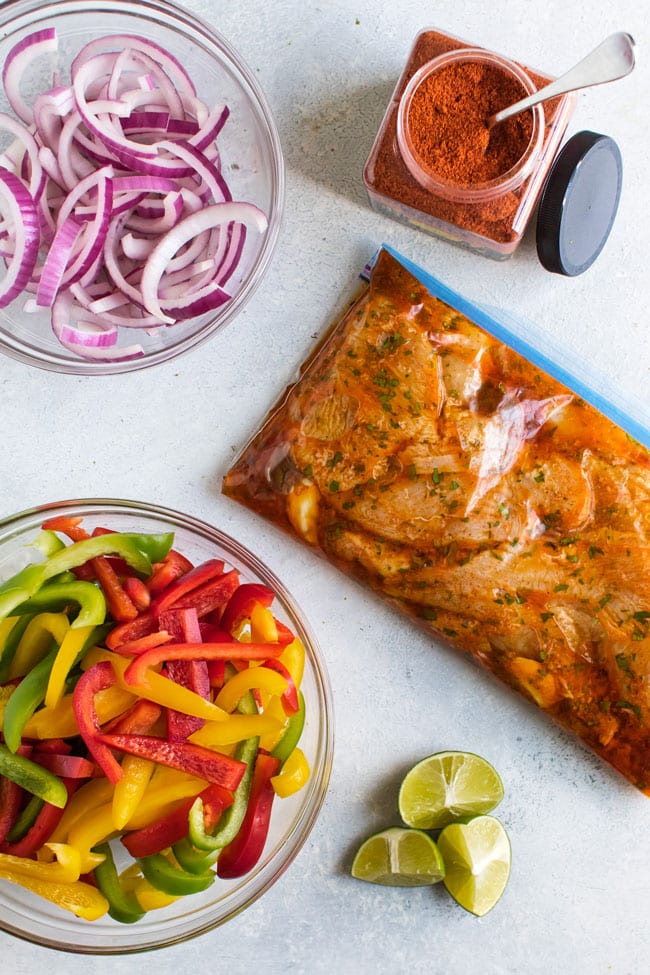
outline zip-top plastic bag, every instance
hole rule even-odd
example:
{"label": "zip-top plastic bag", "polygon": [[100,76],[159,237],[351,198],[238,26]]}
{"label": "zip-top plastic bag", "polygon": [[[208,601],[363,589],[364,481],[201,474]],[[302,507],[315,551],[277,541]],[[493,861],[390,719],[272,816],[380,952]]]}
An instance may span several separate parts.
{"label": "zip-top plastic bag", "polygon": [[224,493],[253,509],[383,596],[423,626],[472,655],[489,670],[545,710],[650,796],[650,461],[648,425],[555,364],[544,349],[521,343],[503,322],[454,293],[385,247],[369,270],[367,287],[315,350],[292,385],[224,477]]}

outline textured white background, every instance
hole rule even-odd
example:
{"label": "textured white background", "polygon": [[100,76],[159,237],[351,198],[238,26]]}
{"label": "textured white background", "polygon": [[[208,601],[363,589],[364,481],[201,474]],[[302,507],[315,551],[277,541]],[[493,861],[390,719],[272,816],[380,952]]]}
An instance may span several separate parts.
{"label": "textured white background", "polygon": [[[650,802],[537,713],[454,652],[437,645],[359,588],[219,494],[222,474],[349,293],[358,269],[383,239],[468,296],[537,322],[564,347],[569,366],[588,361],[616,388],[649,407],[650,340],[648,330],[648,151],[648,10],[646,0],[588,3],[583,0],[454,0],[358,0],[186,0],[185,6],[206,18],[229,39],[258,77],[275,113],[286,158],[288,185],[286,213],[281,240],[269,274],[241,317],[201,349],[170,364],[120,378],[79,378],[47,374],[5,358],[0,364],[0,517],[36,504],[72,497],[126,497],[172,506],[208,520],[252,548],[284,579],[317,632],[330,670],[336,705],[336,751],[331,786],[320,818],[304,849],[279,883],[242,916],[199,940],[136,958],[93,959],[58,954],[0,935],[12,972],[25,975],[45,966],[56,975],[195,972],[242,973],[456,973],[460,975],[637,975],[649,969]],[[639,41],[640,65],[630,79],[582,94],[569,131],[590,127],[618,140],[625,164],[624,192],[615,228],[596,266],[574,281],[547,274],[537,263],[530,235],[512,261],[497,265],[379,217],[367,207],[360,173],[397,76],[418,29],[436,26],[552,74],[560,73],[613,30],[628,29]],[[507,794],[498,812],[510,831],[514,857],[511,881],[497,909],[480,921],[463,912],[439,889],[376,889],[348,877],[353,852],[366,833],[397,822],[396,789],[409,765],[430,752],[451,747],[480,751],[501,771]]]}

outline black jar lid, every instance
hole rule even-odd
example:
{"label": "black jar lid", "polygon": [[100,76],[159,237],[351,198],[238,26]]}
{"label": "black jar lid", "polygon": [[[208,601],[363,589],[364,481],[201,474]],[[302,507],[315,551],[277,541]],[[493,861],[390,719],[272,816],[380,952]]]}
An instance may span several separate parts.
{"label": "black jar lid", "polygon": [[540,197],[537,220],[537,250],[540,261],[547,270],[569,276],[576,276],[587,270],[599,255],[607,240],[617,212],[622,182],[622,163],[620,151],[614,140],[607,136],[588,131],[582,131],[573,136],[563,147],[553,163]]}

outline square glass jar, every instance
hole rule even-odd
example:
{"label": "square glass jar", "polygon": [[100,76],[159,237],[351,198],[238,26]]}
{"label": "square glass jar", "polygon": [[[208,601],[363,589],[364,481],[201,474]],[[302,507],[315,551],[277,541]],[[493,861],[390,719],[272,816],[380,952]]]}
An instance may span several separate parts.
{"label": "square glass jar", "polygon": [[473,189],[428,180],[414,162],[404,131],[405,106],[418,80],[450,60],[477,59],[509,72],[532,90],[538,90],[553,79],[433,28],[422,30],[417,36],[404,69],[396,86],[364,169],[363,177],[371,207],[399,221],[494,259],[505,259],[512,255],[524,234],[549,170],[557,153],[575,105],[574,94],[561,96],[537,107],[540,132],[534,133],[525,161],[516,174],[512,169],[504,177]]}

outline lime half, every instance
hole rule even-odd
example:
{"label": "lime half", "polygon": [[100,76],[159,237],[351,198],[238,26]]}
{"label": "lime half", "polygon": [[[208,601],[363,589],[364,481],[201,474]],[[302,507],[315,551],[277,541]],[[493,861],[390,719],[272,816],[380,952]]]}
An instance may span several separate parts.
{"label": "lime half", "polygon": [[376,884],[407,887],[431,885],[442,880],[445,872],[442,858],[436,844],[429,835],[419,830],[393,827],[371,836],[362,843],[354,859],[351,870],[352,877]]}
{"label": "lime half", "polygon": [[496,905],[504,890],[510,873],[511,853],[510,843],[506,832],[500,821],[491,816],[479,816],[464,824],[457,823],[447,826],[441,833],[438,839],[439,849],[444,861],[446,870],[444,883],[451,896],[466,910],[480,917],[486,914]]}
{"label": "lime half", "polygon": [[420,829],[439,829],[459,819],[485,814],[493,809],[502,800],[504,792],[501,779],[493,767],[484,759],[472,753],[456,751],[445,751],[427,757],[414,766],[403,779],[399,794],[399,814],[407,825]]}

